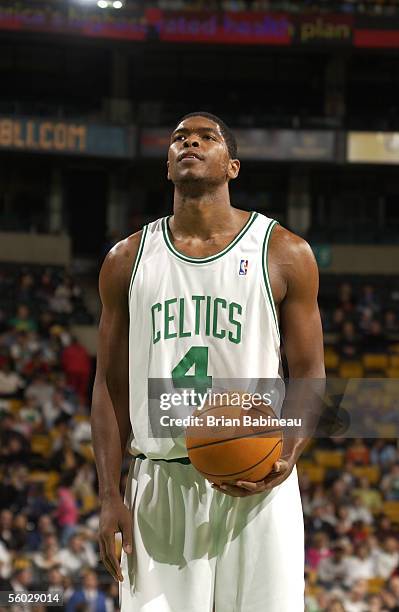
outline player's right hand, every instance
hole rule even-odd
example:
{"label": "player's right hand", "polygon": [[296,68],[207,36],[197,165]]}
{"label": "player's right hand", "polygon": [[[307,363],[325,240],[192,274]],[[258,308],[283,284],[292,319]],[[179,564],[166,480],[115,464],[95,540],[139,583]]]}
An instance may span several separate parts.
{"label": "player's right hand", "polygon": [[122,547],[127,554],[131,553],[133,549],[133,532],[132,515],[120,496],[106,499],[102,501],[99,523],[99,537],[100,555],[105,567],[115,580],[122,582],[123,578],[121,571],[120,564],[116,554],[115,545],[115,533],[121,532],[122,536]]}

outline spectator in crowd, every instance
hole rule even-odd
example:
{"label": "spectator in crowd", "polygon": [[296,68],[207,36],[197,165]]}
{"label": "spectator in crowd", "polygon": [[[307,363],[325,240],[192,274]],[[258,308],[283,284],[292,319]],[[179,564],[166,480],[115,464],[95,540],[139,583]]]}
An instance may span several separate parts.
{"label": "spectator in crowd", "polygon": [[356,546],[354,555],[348,558],[346,573],[343,582],[346,586],[350,588],[360,579],[365,579],[367,580],[375,576],[375,564],[370,554],[370,550],[367,543],[361,543]]}
{"label": "spectator in crowd", "polygon": [[67,473],[62,476],[61,483],[58,489],[58,504],[55,513],[57,523],[61,530],[61,544],[64,546],[71,536],[75,533],[77,524],[79,519],[79,513],[76,498],[72,488],[75,475],[71,473]]}
{"label": "spectator in crowd", "polygon": [[365,506],[374,514],[378,513],[382,507],[382,497],[380,492],[375,488],[371,486],[369,481],[367,477],[363,477],[359,479],[359,487],[354,490],[356,497],[360,498]]}
{"label": "spectator in crowd", "polygon": [[369,451],[363,440],[360,438],[356,438],[349,446],[346,452],[346,461],[354,464],[355,465],[368,465],[370,461]]}
{"label": "spectator in crowd", "polygon": [[332,588],[337,583],[343,583],[347,575],[348,567],[348,559],[345,553],[345,550],[341,543],[336,543],[331,548],[332,552],[331,556],[323,558],[318,565],[318,578],[321,585],[328,589]]}
{"label": "spectator in crowd", "polygon": [[28,549],[34,551],[39,550],[43,543],[46,536],[56,534],[56,529],[51,517],[49,514],[42,514],[39,518],[35,527],[34,530],[29,533],[28,540]]}
{"label": "spectator in crowd", "polygon": [[26,332],[35,331],[37,327],[35,320],[31,316],[29,308],[24,304],[18,304],[15,316],[9,320],[9,326],[13,329],[18,332]]}
{"label": "spectator in crowd", "polygon": [[370,324],[369,330],[367,335],[363,339],[363,353],[380,353],[384,354],[387,350],[388,346],[388,341],[385,333],[384,332],[380,321],[376,319],[373,319]]}
{"label": "spectator in crowd", "polygon": [[390,500],[399,501],[399,464],[395,464],[390,467],[389,473],[384,475],[381,481],[380,488],[386,500]]}
{"label": "spectator in crowd", "polygon": [[397,538],[391,537],[387,537],[383,542],[382,547],[375,551],[373,555],[375,566],[375,575],[385,579],[385,580],[389,578],[397,567],[399,563],[399,546]]}
{"label": "spectator in crowd", "polygon": [[381,309],[381,303],[379,298],[375,291],[375,287],[367,283],[362,289],[360,298],[358,302],[357,309],[361,315],[365,310],[371,310],[374,316],[378,315]]}
{"label": "spectator in crowd", "polygon": [[39,550],[32,555],[33,569],[34,567],[36,578],[36,582],[43,583],[47,572],[53,568],[58,568],[60,564],[59,554],[60,555],[58,540],[56,534],[50,534],[45,537]]}
{"label": "spectator in crowd", "polygon": [[88,389],[91,371],[91,360],[85,348],[78,341],[75,337],[71,337],[71,343],[62,351],[61,361],[63,369],[66,375],[68,384],[75,390],[79,397],[82,404],[86,406]]}
{"label": "spectator in crowd", "polygon": [[342,309],[345,315],[350,315],[354,309],[356,302],[353,293],[353,287],[349,282],[345,282],[340,285],[338,289],[338,307]]}
{"label": "spectator in crowd", "polygon": [[397,315],[395,311],[390,309],[391,310],[387,310],[384,314],[384,322],[383,326],[385,330],[388,334],[395,334],[399,333],[399,323]]}
{"label": "spectator in crowd", "polygon": [[367,590],[367,580],[361,579],[356,581],[349,592],[344,598],[343,603],[343,607],[345,612],[368,612],[368,605],[366,601]]}
{"label": "spectator in crowd", "polygon": [[0,397],[7,398],[16,398],[20,396],[20,393],[24,386],[24,381],[21,377],[16,371],[12,369],[11,365],[10,360],[5,361],[0,369]]}
{"label": "spectator in crowd", "polygon": [[0,540],[0,578],[4,579],[8,579],[11,573],[11,566],[12,556],[10,550],[2,540]]}
{"label": "spectator in crowd", "polygon": [[83,568],[88,567],[92,568],[96,567],[98,560],[97,556],[93,549],[91,544],[83,540],[82,536],[78,534],[73,534],[70,537],[66,548],[61,549],[59,556],[60,564],[63,572],[72,576],[73,577],[77,577],[79,573]]}
{"label": "spectator in crowd", "polygon": [[317,569],[321,561],[331,556],[332,554],[329,539],[326,533],[322,532],[317,532],[319,533],[314,534],[312,540],[312,546],[310,546],[307,552],[306,563],[311,569]]}
{"label": "spectator in crowd", "polygon": [[352,321],[345,321],[342,326],[341,333],[337,345],[337,350],[339,354],[343,360],[347,360],[358,359],[360,355],[360,351],[359,342],[357,335],[355,331],[355,327]]}
{"label": "spectator in crowd", "polygon": [[66,606],[66,612],[75,612],[81,608],[78,608],[79,604],[84,604],[88,606],[88,608],[94,612],[108,612],[106,602],[106,598],[105,593],[98,589],[98,581],[96,573],[90,570],[86,570],[83,575],[83,585],[81,589],[78,589],[73,593]]}

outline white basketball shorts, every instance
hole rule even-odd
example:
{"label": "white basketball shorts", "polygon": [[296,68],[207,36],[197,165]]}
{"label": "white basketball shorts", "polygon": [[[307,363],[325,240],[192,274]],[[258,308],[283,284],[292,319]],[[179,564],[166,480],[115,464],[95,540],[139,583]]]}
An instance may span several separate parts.
{"label": "white basketball shorts", "polygon": [[192,466],[174,462],[135,459],[132,463],[126,488],[125,503],[133,511],[133,553],[127,556],[123,551],[121,563],[124,580],[120,585],[121,612],[231,612],[304,612],[304,535],[303,516],[296,467],[286,481],[267,494],[258,494],[244,498],[235,498],[216,491]]}

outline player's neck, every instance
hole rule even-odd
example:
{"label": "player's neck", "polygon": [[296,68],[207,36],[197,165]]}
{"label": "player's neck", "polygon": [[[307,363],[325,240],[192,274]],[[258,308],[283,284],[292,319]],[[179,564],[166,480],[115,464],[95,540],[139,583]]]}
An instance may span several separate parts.
{"label": "player's neck", "polygon": [[172,222],[174,231],[181,234],[187,234],[200,236],[205,239],[214,234],[220,233],[220,230],[228,231],[231,225],[232,231],[237,221],[237,211],[231,206],[228,188],[227,184],[202,193],[193,194],[176,187],[174,197],[174,214]]}

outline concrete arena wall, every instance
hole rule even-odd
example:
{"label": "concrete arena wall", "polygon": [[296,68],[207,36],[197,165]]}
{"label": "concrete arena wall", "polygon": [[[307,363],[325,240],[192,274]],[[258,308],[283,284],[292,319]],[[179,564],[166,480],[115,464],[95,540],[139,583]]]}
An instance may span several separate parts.
{"label": "concrete arena wall", "polygon": [[69,266],[71,262],[71,241],[69,236],[65,235],[54,235],[8,232],[0,232],[0,262],[41,264]]}

